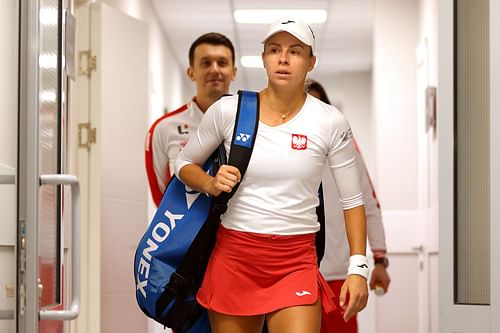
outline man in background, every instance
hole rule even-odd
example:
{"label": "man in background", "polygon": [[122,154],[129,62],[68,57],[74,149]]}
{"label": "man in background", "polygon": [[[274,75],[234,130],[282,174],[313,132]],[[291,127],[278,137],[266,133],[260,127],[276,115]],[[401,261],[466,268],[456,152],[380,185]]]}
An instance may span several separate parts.
{"label": "man in background", "polygon": [[233,44],[227,37],[219,33],[211,32],[202,35],[193,42],[189,50],[189,66],[187,70],[187,75],[196,85],[196,93],[192,100],[176,110],[169,112],[155,121],[150,128],[147,134],[145,152],[146,168],[150,190],[156,206],[160,203],[164,191],[173,173],[173,164],[181,148],[185,145],[191,134],[196,131],[204,113],[218,98],[229,92],[230,83],[235,79],[237,70],[235,64],[235,53]]}
{"label": "man in background", "polygon": [[[319,269],[338,298],[343,284],[346,278],[349,261],[349,248],[345,234],[345,228],[343,212],[340,205],[335,183],[327,167],[322,179],[324,199],[325,219],[325,253]],[[388,291],[390,280],[387,270],[388,262],[386,251],[385,234],[382,219],[380,205],[377,198],[365,164],[356,141],[354,141],[356,151],[357,165],[359,172],[367,224],[367,236],[374,259],[374,263],[369,284],[370,288],[378,294],[382,294]],[[322,313],[321,333],[358,333],[357,316],[346,322],[343,319],[343,310],[337,297],[335,300],[337,309],[330,313]],[[326,103],[331,104],[323,86],[316,81],[310,80],[305,87],[308,93]]]}

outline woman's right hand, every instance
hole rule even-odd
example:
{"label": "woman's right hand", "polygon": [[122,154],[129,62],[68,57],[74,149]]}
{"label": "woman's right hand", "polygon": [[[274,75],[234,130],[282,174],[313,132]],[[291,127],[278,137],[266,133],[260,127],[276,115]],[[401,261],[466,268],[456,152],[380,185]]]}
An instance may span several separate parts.
{"label": "woman's right hand", "polygon": [[[344,313],[343,318],[346,322],[360,311],[366,307],[368,299],[368,288],[366,279],[364,277],[357,275],[348,275],[341,289],[341,292],[339,298],[340,305]],[[347,304],[346,300],[349,295],[349,300]]]}
{"label": "woman's right hand", "polygon": [[218,196],[222,192],[231,192],[232,190],[241,179],[241,175],[239,170],[235,167],[230,165],[221,165],[215,177],[210,177],[210,178],[204,188],[205,192],[214,196]]}

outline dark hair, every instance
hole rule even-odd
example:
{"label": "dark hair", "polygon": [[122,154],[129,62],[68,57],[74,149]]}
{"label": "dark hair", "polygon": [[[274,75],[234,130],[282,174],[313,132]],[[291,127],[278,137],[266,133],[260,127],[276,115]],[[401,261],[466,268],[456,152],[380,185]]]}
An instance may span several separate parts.
{"label": "dark hair", "polygon": [[199,45],[204,44],[208,44],[216,46],[222,45],[230,49],[232,56],[232,61],[234,66],[235,62],[235,52],[234,47],[231,41],[227,37],[222,34],[215,32],[209,32],[198,37],[191,45],[189,51],[189,63],[191,67],[194,62],[194,56],[195,50]]}
{"label": "dark hair", "polygon": [[311,79],[306,82],[305,88],[306,92],[311,92],[309,91],[314,90],[319,93],[320,100],[328,104],[332,104],[331,103],[323,86],[318,82],[314,80]]}

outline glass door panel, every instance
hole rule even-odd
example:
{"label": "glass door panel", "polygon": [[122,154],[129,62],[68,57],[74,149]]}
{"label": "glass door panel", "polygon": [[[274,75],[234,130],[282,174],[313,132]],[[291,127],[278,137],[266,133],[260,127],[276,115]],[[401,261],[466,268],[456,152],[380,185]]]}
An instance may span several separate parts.
{"label": "glass door panel", "polygon": [[[60,7],[57,0],[42,0],[40,11],[40,33],[41,37],[40,50],[40,86],[39,91],[40,95],[39,112],[39,166],[40,174],[57,174],[61,173],[60,155],[61,151],[60,118],[60,72],[61,68],[60,53],[60,30],[61,20]],[[60,252],[61,247],[60,238],[61,224],[60,203],[61,194],[58,186],[41,186],[39,196],[39,254],[40,278],[43,289],[41,296],[41,306],[53,305],[61,302],[60,287]]]}

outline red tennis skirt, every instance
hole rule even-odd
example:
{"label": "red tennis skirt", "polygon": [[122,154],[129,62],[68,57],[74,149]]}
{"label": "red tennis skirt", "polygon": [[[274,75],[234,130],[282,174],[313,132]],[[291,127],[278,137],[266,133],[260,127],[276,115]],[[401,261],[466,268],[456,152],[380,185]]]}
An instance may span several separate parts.
{"label": "red tennis skirt", "polygon": [[293,306],[314,304],[321,297],[323,311],[328,313],[334,310],[333,293],[318,269],[315,245],[315,234],[297,235],[270,235],[230,230],[220,226],[217,236],[216,243],[207,268],[202,285],[197,295],[198,302],[207,309],[230,315],[245,316],[265,314],[281,309]]}

